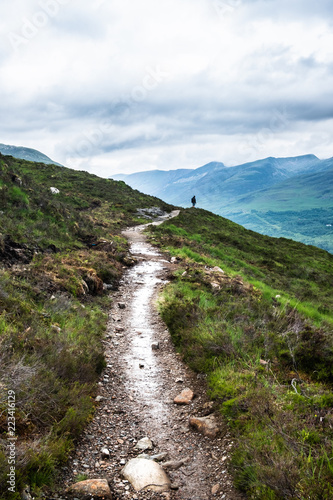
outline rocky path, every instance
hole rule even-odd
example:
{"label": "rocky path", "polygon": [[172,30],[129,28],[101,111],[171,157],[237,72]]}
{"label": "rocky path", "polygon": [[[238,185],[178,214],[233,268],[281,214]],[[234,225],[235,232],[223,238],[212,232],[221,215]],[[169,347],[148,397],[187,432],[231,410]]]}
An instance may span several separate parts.
{"label": "rocky path", "polygon": [[[155,303],[159,290],[166,284],[166,276],[175,265],[170,263],[147,242],[141,226],[128,230],[124,233],[131,245],[131,253],[139,262],[126,272],[118,291],[114,294],[105,346],[107,365],[99,383],[98,407],[94,419],[88,427],[72,458],[65,482],[65,486],[72,484],[76,476],[107,479],[110,485],[113,499],[149,499],[154,498],[201,500],[215,498],[233,500],[244,498],[233,487],[227,471],[227,465],[232,442],[225,430],[212,440],[189,427],[189,417],[201,417],[212,413],[212,407],[205,394],[205,381],[199,378],[188,369],[174,350],[169,333],[156,311]],[[170,478],[171,486],[165,492],[136,491],[121,473],[126,463],[141,453],[156,457]],[[194,392],[194,398],[185,405],[176,404],[173,399],[187,387],[190,398]],[[146,436],[151,440],[150,449],[140,451],[136,448]],[[61,495],[57,498],[72,498],[71,496]]]}

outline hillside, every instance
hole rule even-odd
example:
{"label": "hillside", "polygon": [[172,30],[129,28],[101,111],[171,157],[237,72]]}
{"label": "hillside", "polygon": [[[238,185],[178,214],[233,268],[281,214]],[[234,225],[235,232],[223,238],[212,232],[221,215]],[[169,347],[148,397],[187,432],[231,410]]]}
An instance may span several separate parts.
{"label": "hillside", "polygon": [[[247,210],[257,210],[262,212],[275,211],[298,211],[315,208],[329,208],[333,206],[333,167],[328,170],[307,174],[298,175],[281,182],[275,184],[270,188],[263,190],[259,190],[246,196],[239,198],[235,204],[237,209],[240,205]],[[232,205],[228,208],[233,209]]]}
{"label": "hillside", "polygon": [[[136,210],[157,207],[170,211],[171,207],[160,200],[135,191],[123,183],[102,179],[84,172],[78,172],[62,167],[30,162],[0,155],[0,391],[0,498],[21,499],[20,493],[11,495],[7,490],[7,406],[9,395],[12,408],[8,416],[15,418],[16,452],[16,484],[17,492],[27,483],[32,486],[36,495],[40,488],[53,483],[60,464],[66,460],[83,428],[90,419],[94,411],[93,398],[99,376],[105,366],[102,339],[105,332],[110,301],[108,290],[115,289],[125,267],[133,264],[133,259],[129,259],[127,241],[119,235],[122,228],[148,220]],[[55,188],[60,192],[54,195],[50,188]]]}
{"label": "hillside", "polygon": [[321,172],[299,175],[277,184],[270,188],[252,193],[244,197],[240,197],[235,203],[231,203],[225,214],[232,220],[243,225],[247,228],[272,236],[291,238],[307,244],[312,244],[333,253],[333,168]]}
{"label": "hillside", "polygon": [[3,155],[13,156],[15,158],[22,159],[35,162],[40,162],[46,164],[54,164],[60,166],[60,164],[54,161],[44,154],[37,150],[25,147],[21,147],[15,146],[10,145],[0,144],[0,153]]}
{"label": "hillside", "polygon": [[168,253],[178,265],[160,300],[160,311],[168,326],[179,352],[200,377],[207,377],[210,395],[226,421],[236,443],[231,465],[237,487],[249,498],[256,500],[291,498],[318,500],[333,498],[332,442],[333,326],[332,304],[333,256],[325,251],[288,240],[272,238],[247,230],[228,220],[200,209],[186,209],[176,218],[160,227],[150,229],[150,239]]}
{"label": "hillside", "polygon": [[[251,499],[310,498],[314,500],[331,498],[333,494],[332,451],[332,387],[333,381],[332,294],[333,256],[326,251],[289,240],[260,235],[219,216],[201,209],[186,209],[178,217],[147,229],[151,243],[161,248],[172,265],[159,305],[160,311],[184,360],[198,373],[197,383],[206,378],[214,409],[220,412],[234,444],[231,469],[236,486]],[[61,167],[30,162],[0,155],[0,407],[0,495],[2,499],[20,500],[19,492],[9,496],[6,488],[8,416],[15,415],[17,491],[25,484],[31,484],[36,499],[41,499],[59,479],[59,471],[75,448],[77,440],[94,414],[97,384],[106,365],[103,341],[112,297],[108,291],[116,290],[125,268],[133,265],[135,260],[128,252],[128,243],[119,232],[125,227],[141,223],[157,210],[171,211],[174,207],[158,199],[134,190],[124,183]],[[123,418],[123,401],[118,399],[114,417],[119,424]],[[15,410],[7,411],[9,398],[15,402]],[[214,466],[220,471],[224,465],[214,459]],[[133,281],[142,282],[142,270]],[[137,370],[145,378],[143,369],[137,365]],[[125,441],[132,451],[132,441]]]}
{"label": "hillside", "polygon": [[[251,229],[268,235],[288,237],[308,244],[312,244],[333,252],[333,241],[331,223],[333,215],[333,200],[332,177],[333,159],[320,160],[312,154],[293,158],[269,158],[228,168],[221,163],[214,162],[194,170],[178,170],[161,173],[156,171],[117,176],[133,187],[137,188],[144,192],[156,195],[170,202],[182,206],[189,206],[191,197],[196,194],[198,206],[224,216]],[[318,210],[325,210],[325,214],[318,214]]]}

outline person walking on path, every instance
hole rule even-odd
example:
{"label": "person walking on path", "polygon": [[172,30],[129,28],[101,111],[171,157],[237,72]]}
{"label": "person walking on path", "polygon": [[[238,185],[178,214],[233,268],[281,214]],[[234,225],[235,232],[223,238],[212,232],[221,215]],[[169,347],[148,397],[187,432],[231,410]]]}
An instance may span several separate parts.
{"label": "person walking on path", "polygon": [[196,198],[194,195],[191,200],[192,206],[193,207],[195,207],[196,203]]}

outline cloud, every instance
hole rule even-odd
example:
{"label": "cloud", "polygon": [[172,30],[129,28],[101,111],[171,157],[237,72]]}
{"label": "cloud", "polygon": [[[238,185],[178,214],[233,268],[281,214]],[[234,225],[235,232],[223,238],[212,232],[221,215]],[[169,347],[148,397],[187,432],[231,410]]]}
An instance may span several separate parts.
{"label": "cloud", "polygon": [[194,166],[214,159],[235,165],[253,154],[282,156],[312,152],[322,157],[328,154],[333,132],[332,118],[333,54],[332,5],[330,1],[320,0],[314,3],[309,0],[280,1],[266,0],[170,0],[162,4],[152,0],[90,0],[12,0],[9,5],[0,5],[0,92],[1,142],[21,144],[41,150],[61,163],[109,175],[110,171]]}

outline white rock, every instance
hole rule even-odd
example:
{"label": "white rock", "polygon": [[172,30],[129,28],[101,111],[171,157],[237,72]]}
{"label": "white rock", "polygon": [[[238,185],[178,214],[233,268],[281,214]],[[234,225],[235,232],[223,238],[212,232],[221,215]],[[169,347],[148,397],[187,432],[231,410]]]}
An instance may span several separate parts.
{"label": "white rock", "polygon": [[171,484],[169,479],[162,467],[154,461],[150,460],[136,458],[129,461],[122,471],[123,476],[128,480],[136,491],[139,491],[149,489],[156,492],[169,491]]}
{"label": "white rock", "polygon": [[108,449],[107,448],[103,448],[101,451],[101,454],[103,458],[108,458],[110,457],[110,453]]}
{"label": "white rock", "polygon": [[147,437],[145,437],[138,441],[135,447],[135,449],[144,451],[153,449],[153,444],[151,440]]}
{"label": "white rock", "polygon": [[58,189],[54,187],[50,187],[50,190],[52,194],[58,194],[60,193],[59,189]]}

